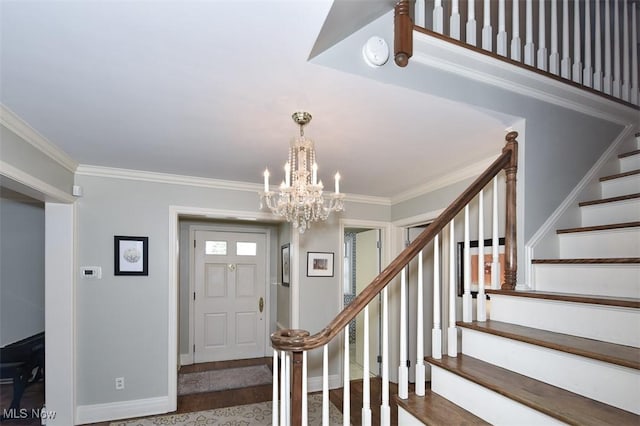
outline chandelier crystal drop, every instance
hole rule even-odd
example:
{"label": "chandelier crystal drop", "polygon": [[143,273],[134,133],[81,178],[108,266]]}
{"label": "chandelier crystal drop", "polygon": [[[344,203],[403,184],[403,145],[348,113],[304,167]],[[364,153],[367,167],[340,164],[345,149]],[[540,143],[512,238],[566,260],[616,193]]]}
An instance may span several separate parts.
{"label": "chandelier crystal drop", "polygon": [[312,222],[327,220],[331,212],[339,212],[344,210],[344,195],[339,191],[340,173],[335,174],[335,192],[330,194],[323,194],[323,182],[318,179],[318,167],[316,161],[314,145],[312,140],[304,136],[304,126],[310,122],[312,116],[306,112],[297,112],[292,115],[293,120],[300,126],[300,135],[291,140],[288,159],[284,167],[285,177],[280,186],[278,191],[271,191],[269,185],[269,170],[264,170],[264,191],[260,193],[261,197],[260,208],[268,207],[275,214],[282,217],[301,233],[310,227]]}

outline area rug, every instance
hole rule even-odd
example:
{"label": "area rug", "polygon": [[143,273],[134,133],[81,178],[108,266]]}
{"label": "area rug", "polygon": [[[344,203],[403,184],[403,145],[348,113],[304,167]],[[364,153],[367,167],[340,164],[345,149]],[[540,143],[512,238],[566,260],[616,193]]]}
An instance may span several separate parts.
{"label": "area rug", "polygon": [[190,373],[180,374],[178,380],[178,395],[185,395],[198,393],[250,387],[272,383],[272,372],[266,364],[259,365]]}
{"label": "area rug", "polygon": [[[140,419],[118,421],[110,423],[110,426],[155,426],[160,425],[183,426],[205,426],[220,425],[229,426],[272,425],[272,401],[266,402],[197,412],[180,414],[159,416]],[[322,425],[322,395],[309,395],[308,400],[308,425]],[[342,425],[342,413],[330,402],[329,409],[330,425]]]}

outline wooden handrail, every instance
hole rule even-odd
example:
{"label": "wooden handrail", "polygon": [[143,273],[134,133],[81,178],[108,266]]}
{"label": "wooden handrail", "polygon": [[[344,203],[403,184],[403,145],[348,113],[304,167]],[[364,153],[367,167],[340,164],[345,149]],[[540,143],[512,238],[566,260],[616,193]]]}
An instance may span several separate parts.
{"label": "wooden handrail", "polygon": [[502,289],[514,289],[516,281],[517,255],[516,250],[516,226],[515,217],[517,154],[517,132],[511,132],[506,135],[506,144],[500,156],[450,205],[407,247],[342,311],[322,330],[314,335],[302,330],[280,330],[273,333],[271,339],[273,348],[280,350],[299,352],[320,347],[328,343],[354,319],[414,257],[444,229],[451,221],[503,168],[507,172],[505,251],[505,282]]}

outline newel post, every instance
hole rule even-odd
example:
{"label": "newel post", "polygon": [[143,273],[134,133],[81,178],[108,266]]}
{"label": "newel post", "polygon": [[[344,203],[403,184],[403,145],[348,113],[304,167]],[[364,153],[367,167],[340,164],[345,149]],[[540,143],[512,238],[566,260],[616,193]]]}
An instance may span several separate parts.
{"label": "newel post", "polygon": [[299,351],[296,351],[292,353],[292,370],[291,401],[291,421],[294,426],[302,426],[302,380],[303,352]]}
{"label": "newel post", "polygon": [[395,4],[394,27],[394,59],[397,65],[401,67],[406,67],[412,54],[413,42],[412,38],[413,30],[413,22],[410,16],[410,4],[409,0],[400,0]]}
{"label": "newel post", "polygon": [[[303,353],[306,341],[310,334],[308,331],[295,329],[283,329],[272,333],[271,338],[273,348],[278,351],[290,351],[292,355],[291,360],[290,395],[283,394],[279,395],[282,402],[290,397],[290,420],[292,425],[297,426],[302,425],[303,413],[303,375]],[[286,366],[282,365],[281,371],[285,372]],[[286,380],[286,374],[283,374],[282,380]],[[274,410],[276,408],[274,399]]]}
{"label": "newel post", "polygon": [[501,287],[504,290],[512,290],[516,287],[517,273],[517,241],[516,218],[516,180],[518,156],[517,153],[517,132],[513,131],[506,135],[506,144],[502,152],[510,151],[511,154],[509,163],[504,168],[506,175],[506,213],[505,236],[505,272],[504,281]]}

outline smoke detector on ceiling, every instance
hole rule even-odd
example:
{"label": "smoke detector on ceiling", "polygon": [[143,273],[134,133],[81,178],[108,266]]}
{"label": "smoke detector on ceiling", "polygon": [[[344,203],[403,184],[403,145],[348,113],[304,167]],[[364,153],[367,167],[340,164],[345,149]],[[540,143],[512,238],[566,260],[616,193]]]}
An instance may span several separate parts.
{"label": "smoke detector on ceiling", "polygon": [[369,66],[374,67],[379,67],[383,65],[388,61],[389,55],[389,46],[383,38],[376,36],[372,36],[374,37],[369,38],[363,47],[363,56],[365,61]]}

